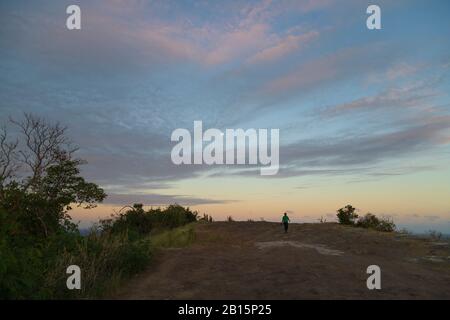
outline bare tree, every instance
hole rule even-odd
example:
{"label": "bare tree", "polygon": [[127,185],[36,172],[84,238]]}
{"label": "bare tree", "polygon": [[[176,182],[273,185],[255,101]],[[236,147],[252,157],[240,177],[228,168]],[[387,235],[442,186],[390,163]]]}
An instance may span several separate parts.
{"label": "bare tree", "polygon": [[94,207],[96,202],[101,202],[106,196],[103,190],[93,183],[88,182],[80,176],[78,166],[84,163],[84,161],[74,158],[73,154],[77,149],[67,137],[66,128],[58,123],[54,124],[36,116],[25,113],[23,119],[19,121],[10,118],[10,124],[18,128],[14,132],[16,140],[10,139],[6,128],[0,128],[0,205],[15,215],[23,215],[30,219],[29,227],[32,232],[41,232],[46,237],[61,225],[68,228],[71,226],[70,217],[67,213],[71,208],[71,204],[76,203],[80,206],[84,204],[89,208]]}
{"label": "bare tree", "polygon": [[19,167],[17,150],[18,144],[18,140],[13,141],[9,141],[8,137],[8,133],[6,127],[2,127],[0,130],[0,197],[5,184],[9,182],[13,178]]}
{"label": "bare tree", "polygon": [[62,160],[71,158],[73,153],[78,149],[72,146],[71,141],[67,138],[66,133],[67,128],[58,123],[54,124],[48,123],[45,119],[29,114],[25,113],[23,121],[16,121],[10,117],[10,122],[16,125],[19,129],[24,138],[23,146],[18,150],[18,161],[31,172],[23,186],[25,190],[37,187],[46,169]]}

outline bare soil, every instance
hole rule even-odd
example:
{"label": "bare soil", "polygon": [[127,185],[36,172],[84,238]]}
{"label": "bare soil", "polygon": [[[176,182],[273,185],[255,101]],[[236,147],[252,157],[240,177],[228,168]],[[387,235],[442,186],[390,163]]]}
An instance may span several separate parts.
{"label": "bare soil", "polygon": [[[196,239],[192,245],[186,248],[164,250],[156,255],[154,261],[146,271],[136,276],[117,292],[114,299],[450,299],[450,248],[447,242],[428,239],[420,239],[396,233],[383,233],[365,229],[342,226],[334,223],[314,224],[291,224],[287,235],[280,224],[265,222],[214,222],[195,225]],[[366,272],[368,265],[378,265],[381,269],[381,290],[368,290],[366,284],[368,276]]]}

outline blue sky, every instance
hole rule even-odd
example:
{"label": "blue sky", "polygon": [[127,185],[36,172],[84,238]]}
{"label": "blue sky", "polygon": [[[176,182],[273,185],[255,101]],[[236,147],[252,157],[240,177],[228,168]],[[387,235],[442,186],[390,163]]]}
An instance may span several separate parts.
{"label": "blue sky", "polygon": [[[299,219],[329,213],[350,202],[362,210],[401,216],[418,215],[427,223],[426,217],[438,216],[438,224],[450,227],[449,191],[450,65],[450,5],[448,1],[336,1],[332,0],[230,1],[19,1],[0,2],[0,114],[2,119],[29,111],[68,125],[72,139],[80,146],[79,156],[89,160],[82,173],[104,187],[110,195],[106,203],[112,207],[139,200],[148,204],[183,203],[220,217],[230,214],[243,218],[252,215],[270,217],[288,209]],[[203,120],[204,127],[227,128],[280,128],[280,172],[276,177],[262,178],[252,170],[236,170],[230,167],[176,166],[170,162],[170,133],[177,128],[192,129],[194,120]],[[70,31],[65,28],[66,6],[78,3],[82,12],[82,30]],[[382,30],[366,29],[366,9],[369,4],[380,5],[382,13]],[[418,201],[413,206],[410,197]]]}

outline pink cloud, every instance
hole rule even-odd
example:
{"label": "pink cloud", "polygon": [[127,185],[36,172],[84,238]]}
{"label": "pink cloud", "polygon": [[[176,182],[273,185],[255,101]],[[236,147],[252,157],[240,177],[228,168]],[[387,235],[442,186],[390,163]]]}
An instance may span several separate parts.
{"label": "pink cloud", "polygon": [[318,84],[323,84],[328,81],[337,79],[339,77],[350,77],[369,70],[374,67],[365,61],[366,53],[370,50],[375,50],[371,47],[355,47],[342,49],[334,53],[323,56],[313,60],[305,62],[295,67],[286,74],[280,76],[270,81],[263,86],[260,91],[266,93],[272,94],[283,93],[295,90],[304,90]]}
{"label": "pink cloud", "polygon": [[[55,51],[63,49],[70,52],[88,42],[85,52],[86,60],[93,61],[105,57],[113,61],[120,61],[122,56],[130,53],[133,58],[131,63],[140,64],[185,62],[190,61],[208,66],[212,66],[234,62],[239,64],[252,63],[260,63],[278,59],[304,47],[308,43],[319,35],[315,30],[304,33],[293,30],[284,31],[281,35],[272,28],[273,19],[287,11],[296,10],[304,12],[321,8],[332,1],[326,0],[312,1],[308,0],[286,1],[264,0],[251,6],[246,3],[238,3],[226,21],[207,21],[197,25],[188,18],[182,17],[164,21],[157,13],[158,9],[163,4],[156,2],[153,7],[143,0],[111,0],[111,4],[106,10],[94,3],[94,8],[87,13],[86,31],[80,41],[69,41],[65,33],[57,31],[60,34],[53,35]],[[53,28],[49,33],[54,33],[59,29]],[[146,15],[141,15],[141,11],[145,11]],[[96,47],[92,50],[91,45]]]}
{"label": "pink cloud", "polygon": [[417,66],[413,66],[409,64],[403,63],[401,63],[394,66],[387,70],[386,75],[387,79],[393,81],[391,80],[395,80],[399,78],[403,78],[407,76],[412,75],[417,72],[419,68]]}
{"label": "pink cloud", "polygon": [[325,57],[300,66],[294,71],[273,80],[264,86],[263,91],[272,93],[281,92],[297,88],[305,87],[322,81],[331,79],[336,75],[338,71],[337,67],[339,58],[335,55],[333,56]]}
{"label": "pink cloud", "polygon": [[209,51],[205,53],[205,62],[208,64],[218,64],[226,62],[234,58],[240,57],[254,50],[261,47],[268,42],[268,26],[264,24],[255,24],[246,29],[238,29],[221,34],[214,44],[214,47]]}
{"label": "pink cloud", "polygon": [[258,52],[247,61],[250,63],[262,63],[278,59],[288,54],[301,48],[314,39],[318,37],[319,32],[315,31],[310,31],[306,33],[298,35],[288,35],[280,40],[275,44]]}
{"label": "pink cloud", "polygon": [[271,8],[272,14],[277,14],[281,12],[298,12],[303,14],[326,9],[327,9],[337,2],[334,0],[280,0],[274,2]]}
{"label": "pink cloud", "polygon": [[264,0],[253,6],[243,5],[236,16],[228,21],[226,25],[206,24],[198,27],[187,24],[183,24],[178,21],[172,22],[154,22],[146,28],[143,40],[153,43],[153,46],[172,56],[183,57],[208,65],[215,65],[227,63],[235,59],[241,59],[245,62],[256,63],[277,59],[294,51],[301,48],[319,35],[318,31],[311,31],[301,34],[294,34],[291,29],[286,36],[280,36],[271,29],[270,21],[277,15],[295,10],[303,13],[325,8],[335,1],[331,0],[298,0],[294,1],[286,0],[280,1]]}
{"label": "pink cloud", "polygon": [[152,26],[153,27],[146,28],[141,32],[137,34],[137,39],[144,44],[144,45],[162,52],[165,56],[177,58],[195,59],[201,53],[201,49],[194,43],[185,38],[182,30],[175,26],[160,26],[156,27]]}
{"label": "pink cloud", "polygon": [[294,1],[297,7],[300,11],[305,13],[306,12],[316,11],[317,10],[326,8],[332,5],[335,1],[333,0],[304,0],[300,1]]}

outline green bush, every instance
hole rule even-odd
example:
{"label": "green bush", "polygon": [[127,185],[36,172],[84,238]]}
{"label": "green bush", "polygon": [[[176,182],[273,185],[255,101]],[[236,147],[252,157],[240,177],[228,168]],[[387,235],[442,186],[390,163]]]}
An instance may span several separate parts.
{"label": "green bush", "polygon": [[387,218],[379,218],[374,215],[370,213],[368,213],[364,216],[359,218],[356,224],[357,227],[369,228],[374,230],[386,232],[390,232],[394,231],[396,227],[394,223],[391,219]]}
{"label": "green bush", "polygon": [[379,226],[380,222],[380,220],[374,215],[370,213],[368,213],[364,216],[359,218],[356,224],[357,227],[370,228],[375,229]]}
{"label": "green bush", "polygon": [[338,220],[340,224],[349,225],[354,225],[355,221],[358,217],[359,216],[355,213],[356,209],[350,205],[347,205],[346,207],[338,209],[337,214]]}
{"label": "green bush", "polygon": [[396,226],[393,220],[389,218],[380,218],[380,223],[376,229],[376,230],[386,232],[392,232],[396,230]]}
{"label": "green bush", "polygon": [[14,238],[13,236],[16,226],[8,223],[6,218],[7,214],[4,210],[0,208],[0,299],[23,298],[34,296],[40,285],[44,279],[42,272],[45,267],[45,262],[42,258],[42,250],[39,245],[34,244],[32,239],[22,237]]}
{"label": "green bush", "polygon": [[338,220],[340,224],[348,225],[352,225],[358,227],[374,229],[374,230],[386,232],[391,232],[395,231],[396,227],[392,219],[386,217],[378,218],[373,213],[368,213],[364,216],[358,219],[358,215],[355,213],[356,209],[350,205],[348,205],[345,207],[337,210],[337,214]]}
{"label": "green bush", "polygon": [[73,241],[79,238],[79,234],[66,231],[58,231],[44,239],[41,232],[33,233],[33,229],[29,229],[30,224],[25,222],[18,209],[19,214],[15,215],[0,206],[0,299],[46,298],[48,295],[43,285],[46,278],[46,270],[49,270],[60,252],[60,248]]}
{"label": "green bush", "polygon": [[101,230],[113,233],[121,233],[126,232],[131,239],[135,239],[148,234],[152,231],[157,231],[163,229],[171,229],[185,225],[192,222],[197,221],[198,213],[196,212],[192,212],[189,208],[185,208],[179,205],[171,205],[163,209],[159,208],[155,209],[144,210],[142,204],[136,204],[125,212],[117,215],[110,219],[102,220],[100,223]]}

